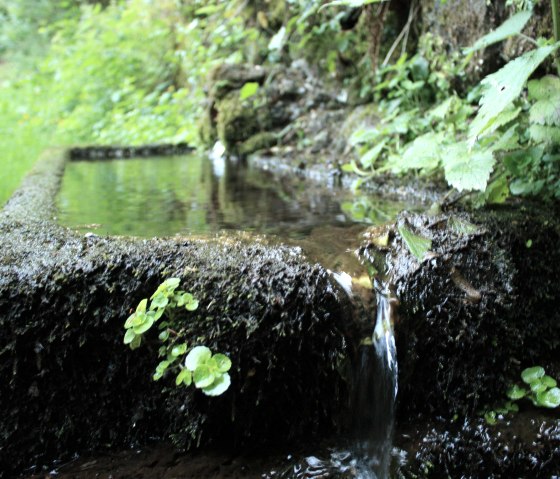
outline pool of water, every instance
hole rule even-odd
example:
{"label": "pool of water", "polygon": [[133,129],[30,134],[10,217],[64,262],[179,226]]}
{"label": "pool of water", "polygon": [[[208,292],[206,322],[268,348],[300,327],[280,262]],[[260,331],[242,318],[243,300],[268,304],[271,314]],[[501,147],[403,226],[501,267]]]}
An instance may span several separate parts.
{"label": "pool of water", "polygon": [[100,161],[72,161],[67,165],[58,199],[59,223],[82,232],[91,231],[100,235],[121,235],[147,237],[181,235],[207,235],[227,231],[246,231],[288,238],[301,238],[309,236],[316,228],[332,227],[343,228],[356,224],[381,223],[389,220],[403,208],[403,204],[354,197],[351,192],[311,185],[303,180],[274,176],[270,173],[235,161],[221,158],[213,160],[201,155],[191,154],[182,156]]}

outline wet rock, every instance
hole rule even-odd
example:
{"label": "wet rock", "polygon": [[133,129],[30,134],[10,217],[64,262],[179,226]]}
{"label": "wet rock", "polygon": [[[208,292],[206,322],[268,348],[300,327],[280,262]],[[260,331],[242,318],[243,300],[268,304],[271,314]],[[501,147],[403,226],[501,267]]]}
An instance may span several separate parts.
{"label": "wet rock", "polygon": [[[212,443],[229,445],[271,442],[283,443],[302,436],[310,438],[335,430],[339,424],[340,403],[344,403],[347,387],[341,372],[351,352],[346,339],[353,324],[347,297],[322,267],[307,262],[296,249],[234,240],[201,241],[187,238],[143,240],[81,236],[58,226],[52,219],[56,214],[53,202],[66,160],[60,151],[52,151],[42,159],[0,214],[0,374],[3,390],[0,400],[0,476],[9,477],[24,467],[67,456],[73,452],[142,443],[151,438],[171,436],[183,447]],[[231,388],[220,398],[209,398],[190,388],[176,388],[171,377],[154,383],[150,378],[157,362],[157,340],[132,352],[122,344],[124,321],[138,302],[151,294],[165,277],[180,276],[183,288],[195,294],[201,305],[186,325],[189,344],[203,343],[230,356],[233,362]]]}
{"label": "wet rock", "polygon": [[[396,331],[399,368],[399,416],[406,420],[416,414],[451,417],[455,414],[466,415],[479,413],[486,406],[505,402],[507,388],[518,379],[522,369],[538,364],[558,377],[560,334],[560,313],[557,307],[560,294],[558,287],[560,252],[557,247],[560,239],[560,226],[555,216],[536,208],[505,208],[471,215],[451,214],[436,216],[402,214],[393,229],[386,233],[387,246],[375,246],[373,238],[368,249],[379,267],[385,261],[388,277],[400,302]],[[431,241],[429,250],[420,261],[411,252],[399,231],[398,226]]]}

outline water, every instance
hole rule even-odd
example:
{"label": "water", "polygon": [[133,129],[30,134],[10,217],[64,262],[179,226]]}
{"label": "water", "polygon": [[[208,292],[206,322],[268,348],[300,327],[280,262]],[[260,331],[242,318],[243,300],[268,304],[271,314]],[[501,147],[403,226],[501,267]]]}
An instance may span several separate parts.
{"label": "water", "polygon": [[180,235],[210,235],[226,231],[243,231],[278,236],[283,238],[307,238],[314,229],[328,226],[345,227],[357,223],[377,223],[389,220],[401,210],[404,205],[377,199],[364,206],[349,192],[314,186],[302,180],[283,178],[235,161],[222,158],[210,159],[202,155],[191,154],[183,156],[103,161],[74,161],[67,165],[58,197],[59,223],[85,233],[91,231],[100,235],[121,235],[146,237]]}
{"label": "water", "polygon": [[[350,295],[363,294],[371,296],[371,281],[355,252],[367,225],[383,223],[394,218],[404,205],[397,203],[362,197],[358,198],[345,191],[324,188],[291,178],[281,178],[244,164],[221,158],[211,159],[197,155],[185,156],[69,163],[58,196],[59,222],[82,232],[93,231],[97,234],[141,236],[201,235],[208,236],[239,231],[265,235],[301,247],[308,257],[330,269],[334,277]],[[369,325],[368,337],[362,343],[355,371],[351,434],[329,452],[294,460],[283,471],[263,477],[303,478],[316,477],[383,479],[389,477],[392,444],[394,408],[397,391],[397,363],[392,324],[394,302],[386,285],[376,280],[373,291],[378,301],[375,318],[366,318]],[[369,286],[369,291],[359,291],[366,282]]]}

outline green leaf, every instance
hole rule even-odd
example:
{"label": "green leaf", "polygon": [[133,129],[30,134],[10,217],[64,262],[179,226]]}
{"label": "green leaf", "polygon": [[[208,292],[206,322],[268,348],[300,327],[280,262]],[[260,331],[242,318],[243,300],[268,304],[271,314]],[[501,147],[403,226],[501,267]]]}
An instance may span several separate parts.
{"label": "green leaf", "polygon": [[145,315],[145,319],[143,323],[132,328],[135,334],[139,335],[144,333],[149,330],[154,323],[154,319],[153,316],[149,315]]}
{"label": "green leaf", "polygon": [[207,364],[201,364],[193,371],[193,379],[196,387],[201,389],[209,386],[213,383],[215,379],[215,375]]}
{"label": "green leaf", "polygon": [[552,144],[560,144],[560,128],[555,126],[546,126],[542,125],[532,124],[529,128],[529,133],[531,138],[535,143]]}
{"label": "green leaf", "polygon": [[502,174],[494,181],[489,184],[488,185],[484,194],[486,199],[486,203],[491,204],[500,204],[504,203],[509,196],[509,186],[506,174]]}
{"label": "green leaf", "polygon": [[160,332],[159,336],[158,337],[160,341],[164,342],[168,339],[170,335],[168,330],[167,329],[165,330]]}
{"label": "green leaf", "polygon": [[152,300],[150,307],[150,309],[163,309],[168,305],[169,301],[168,297],[162,292],[158,292],[160,293],[156,293]]}
{"label": "green leaf", "polygon": [[138,348],[141,344],[142,338],[140,335],[136,335],[132,342],[129,345],[129,347],[133,350]]}
{"label": "green leaf", "polygon": [[495,425],[497,423],[496,416],[496,412],[494,411],[488,411],[484,414],[484,418],[487,424],[491,425]]}
{"label": "green leaf", "polygon": [[136,313],[134,313],[128,317],[124,325],[125,328],[128,329],[133,327],[136,316]]}
{"label": "green leaf", "polygon": [[255,82],[246,82],[240,90],[240,100],[242,101],[256,94],[259,88],[259,83]]}
{"label": "green leaf", "polygon": [[196,346],[190,351],[185,360],[185,367],[191,371],[195,371],[198,366],[203,364],[209,360],[212,356],[211,350],[205,346]]}
{"label": "green leaf", "polygon": [[387,142],[387,140],[384,140],[366,152],[360,159],[361,165],[365,168],[372,168],[373,166]]}
{"label": "green leaf", "polygon": [[421,262],[426,252],[428,252],[431,247],[432,243],[430,239],[412,233],[409,229],[404,226],[399,226],[398,230],[410,252]]}
{"label": "green leaf", "polygon": [[231,383],[231,379],[229,373],[224,373],[216,378],[213,383],[209,386],[202,389],[203,393],[209,396],[216,396],[220,395],[228,389]]}
{"label": "green leaf", "polygon": [[455,96],[452,96],[428,112],[428,116],[434,119],[443,120],[448,114],[456,98]]}
{"label": "green leaf", "polygon": [[506,394],[511,400],[517,400],[522,398],[526,396],[528,392],[526,389],[522,388],[517,385],[512,385],[508,390]]}
{"label": "green leaf", "polygon": [[124,339],[124,344],[130,344],[134,340],[136,336],[135,332],[131,329],[128,329],[125,334]]}
{"label": "green leaf", "polygon": [[495,160],[492,153],[489,149],[469,151],[465,143],[463,142],[448,147],[446,151],[446,159],[444,163],[445,177],[449,184],[456,188],[459,191],[468,190],[475,190],[484,191],[495,163]]}
{"label": "green leaf", "polygon": [[333,0],[325,4],[320,7],[319,10],[320,11],[325,8],[335,6],[343,6],[351,8],[356,8],[361,7],[365,5],[376,3],[380,3],[386,0]]}
{"label": "green leaf", "polygon": [[532,100],[547,100],[560,94],[560,78],[552,75],[548,75],[538,80],[532,80],[528,82],[528,97]]}
{"label": "green leaf", "polygon": [[541,382],[548,388],[553,388],[557,386],[557,381],[553,378],[550,376],[546,375],[541,378]]}
{"label": "green leaf", "polygon": [[462,235],[467,235],[474,234],[480,231],[477,226],[469,222],[456,217],[452,217],[448,222],[448,226],[451,230],[457,234]]}
{"label": "green leaf", "polygon": [[545,384],[538,380],[531,382],[530,385],[531,391],[536,394],[546,391],[548,389]]}
{"label": "green leaf", "polygon": [[535,381],[539,380],[541,378],[545,375],[545,369],[540,366],[536,366],[534,367],[528,368],[522,371],[521,375],[522,379],[526,384],[530,384]]}
{"label": "green leaf", "polygon": [[183,384],[187,386],[189,386],[192,382],[192,372],[187,369],[182,369],[178,375],[177,376],[175,382],[177,386]]}
{"label": "green leaf", "polygon": [[555,387],[545,392],[539,393],[537,396],[537,402],[539,406],[550,408],[555,408],[560,406],[560,388]]}
{"label": "green leaf", "polygon": [[473,46],[465,50],[466,54],[485,48],[490,45],[494,44],[514,35],[520,34],[524,27],[531,17],[532,12],[528,11],[522,11],[517,13],[504,22],[504,23],[494,30],[477,40]]}
{"label": "green leaf", "polygon": [[430,132],[416,138],[413,142],[408,144],[397,167],[401,172],[409,169],[418,169],[431,170],[438,167],[441,159],[441,144],[444,138],[444,134]]}
{"label": "green leaf", "polygon": [[213,358],[216,362],[218,371],[224,373],[230,370],[230,369],[232,365],[230,358],[223,354],[218,353],[213,356]]}
{"label": "green leaf", "polygon": [[177,345],[173,347],[171,351],[171,355],[174,357],[177,357],[182,355],[185,354],[185,353],[187,349],[187,345],[186,343],[182,343],[184,344]]}
{"label": "green leaf", "polygon": [[529,111],[529,122],[541,125],[560,126],[560,90],[556,95],[539,101],[532,105]]}
{"label": "green leaf", "polygon": [[136,312],[146,312],[147,303],[147,299],[143,299],[139,304],[136,309]]}
{"label": "green leaf", "polygon": [[528,78],[533,72],[558,46],[545,46],[532,50],[509,62],[505,66],[495,73],[487,76],[481,83],[483,91],[478,114],[471,123],[469,132],[470,142],[474,143],[482,134],[486,133],[498,116],[518,98]]}
{"label": "green leaf", "polygon": [[193,298],[192,301],[188,302],[185,304],[185,308],[189,311],[194,311],[198,308],[199,304],[198,300],[197,300]]}

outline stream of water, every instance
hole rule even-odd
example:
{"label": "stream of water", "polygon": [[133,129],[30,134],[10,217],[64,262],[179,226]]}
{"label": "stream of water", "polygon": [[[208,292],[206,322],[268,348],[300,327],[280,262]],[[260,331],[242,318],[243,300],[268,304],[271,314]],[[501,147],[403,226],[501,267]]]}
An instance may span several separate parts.
{"label": "stream of water", "polygon": [[[179,157],[119,160],[96,162],[71,162],[68,166],[58,198],[59,222],[82,232],[93,231],[97,234],[140,236],[213,235],[241,231],[264,235],[277,241],[300,246],[310,258],[328,268],[351,295],[353,286],[369,280],[364,267],[354,252],[361,239],[361,234],[369,225],[387,222],[404,208],[403,204],[381,200],[358,198],[346,191],[317,187],[303,181],[286,180],[257,169],[221,158],[212,160],[195,154]],[[325,452],[293,462],[281,472],[262,477],[304,478],[319,477],[337,477],[367,479],[385,479],[389,477],[397,384],[397,368],[395,344],[392,327],[394,302],[386,285],[376,279],[373,290],[377,300],[376,313],[369,319],[369,334],[362,342],[355,370],[351,433],[341,448],[335,446],[325,458]]]}

